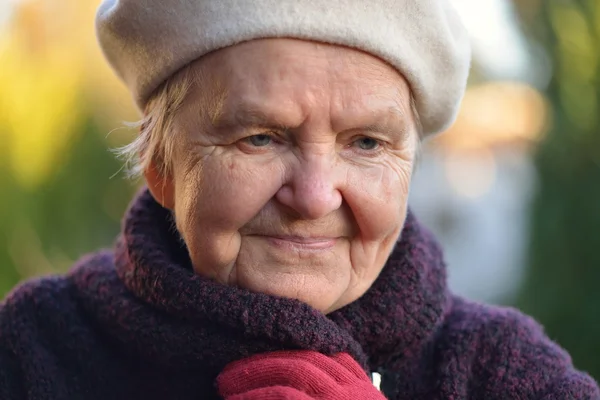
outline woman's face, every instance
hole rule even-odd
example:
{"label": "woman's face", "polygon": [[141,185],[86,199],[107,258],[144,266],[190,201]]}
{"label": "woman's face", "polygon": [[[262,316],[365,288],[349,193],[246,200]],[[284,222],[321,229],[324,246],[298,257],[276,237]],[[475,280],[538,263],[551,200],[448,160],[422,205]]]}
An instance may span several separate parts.
{"label": "woman's face", "polygon": [[325,313],[329,313],[357,299],[367,291],[382,269],[401,231],[405,219],[409,186],[418,139],[410,104],[409,89],[404,79],[391,67],[373,56],[347,48],[289,39],[270,39],[252,41],[224,49],[203,58],[191,66],[196,82],[174,121],[174,156],[170,176],[159,176],[152,166],[146,174],[150,189],[160,202],[174,211],[177,226],[187,245],[196,272],[222,283],[274,295],[298,299]]}

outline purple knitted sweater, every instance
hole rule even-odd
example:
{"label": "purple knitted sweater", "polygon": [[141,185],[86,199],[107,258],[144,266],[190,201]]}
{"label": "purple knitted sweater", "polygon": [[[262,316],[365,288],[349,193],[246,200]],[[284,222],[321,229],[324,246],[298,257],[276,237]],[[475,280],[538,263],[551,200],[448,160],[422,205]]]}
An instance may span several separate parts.
{"label": "purple knitted sweater", "polygon": [[472,303],[451,295],[446,287],[445,269],[440,248],[429,233],[409,214],[402,236],[379,278],[361,299],[327,316],[298,301],[268,296],[218,284],[193,274],[186,249],[173,227],[171,216],[145,190],[133,203],[124,220],[123,230],[113,251],[100,252],[83,258],[67,275],[30,281],[15,289],[0,306],[0,400],[27,399],[146,399],[218,399],[213,381],[227,363],[257,353],[286,349],[312,349],[327,354],[347,351],[367,370],[382,373],[382,388],[389,399],[425,400],[436,399],[537,399],[541,400],[600,399],[598,387],[590,377],[574,369],[568,355],[544,335],[541,328],[531,319],[514,310]]}

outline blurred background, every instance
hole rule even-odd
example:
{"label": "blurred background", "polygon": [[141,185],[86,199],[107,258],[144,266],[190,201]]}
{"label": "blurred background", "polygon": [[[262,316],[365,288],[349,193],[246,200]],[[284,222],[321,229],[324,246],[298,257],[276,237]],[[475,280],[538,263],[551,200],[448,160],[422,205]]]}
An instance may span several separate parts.
{"label": "blurred background", "polygon": [[[410,201],[417,214],[435,232],[445,247],[452,289],[469,298],[490,303],[513,305],[534,316],[545,326],[548,334],[570,352],[577,367],[600,379],[600,0],[453,0],[473,38],[474,60],[470,83],[457,123],[446,133],[428,142],[417,170]],[[122,165],[109,150],[129,142],[136,133],[122,124],[139,118],[123,86],[112,75],[95,42],[93,20],[98,0],[0,0],[0,299],[21,279],[64,271],[83,253],[110,246],[119,229],[120,217],[140,182],[128,182],[122,172]]]}

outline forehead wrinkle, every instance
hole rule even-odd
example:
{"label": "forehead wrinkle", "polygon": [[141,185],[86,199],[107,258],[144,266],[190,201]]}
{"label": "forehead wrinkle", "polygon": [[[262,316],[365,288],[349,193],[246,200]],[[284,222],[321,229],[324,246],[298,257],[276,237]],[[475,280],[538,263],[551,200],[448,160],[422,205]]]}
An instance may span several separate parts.
{"label": "forehead wrinkle", "polygon": [[[400,88],[395,89],[376,85],[372,87],[365,93],[360,90],[355,94],[352,89],[348,92],[349,86],[345,86],[332,102],[331,107],[331,122],[336,131],[377,126],[390,125],[390,122],[396,121],[402,125],[409,125],[411,116],[408,108],[409,102],[407,97]],[[344,126],[352,124],[356,125],[352,127]]]}

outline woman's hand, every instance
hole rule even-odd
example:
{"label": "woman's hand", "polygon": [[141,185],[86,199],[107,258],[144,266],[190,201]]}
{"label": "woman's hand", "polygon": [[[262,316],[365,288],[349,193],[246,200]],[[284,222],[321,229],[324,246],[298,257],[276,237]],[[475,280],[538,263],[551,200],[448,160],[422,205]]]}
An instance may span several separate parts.
{"label": "woman's hand", "polygon": [[373,385],[367,375],[353,358],[344,352],[330,357],[314,351],[282,351],[262,354],[234,362],[228,365],[217,378],[218,393],[227,400],[316,400],[334,399],[339,400],[361,399],[368,400],[384,400],[385,398]]}

